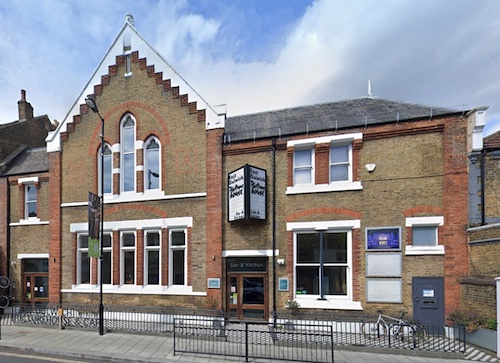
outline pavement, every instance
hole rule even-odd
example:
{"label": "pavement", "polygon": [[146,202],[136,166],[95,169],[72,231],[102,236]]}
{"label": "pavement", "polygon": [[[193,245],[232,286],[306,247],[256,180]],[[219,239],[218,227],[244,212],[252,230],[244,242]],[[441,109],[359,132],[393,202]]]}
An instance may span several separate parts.
{"label": "pavement", "polygon": [[[180,353],[174,354],[174,339],[172,335],[144,335],[112,332],[101,335],[96,331],[69,329],[60,330],[55,328],[14,325],[0,326],[0,351],[54,356],[102,362],[139,363],[171,363],[175,362],[182,363],[192,362],[223,363],[245,362],[245,358]],[[464,363],[470,362],[472,358],[465,359],[471,352],[464,354],[455,353],[394,350],[359,347],[344,347],[334,346],[334,362],[339,363]],[[478,351],[474,351],[475,361],[492,362],[500,362],[499,360]],[[271,359],[250,359],[249,362],[271,362]]]}

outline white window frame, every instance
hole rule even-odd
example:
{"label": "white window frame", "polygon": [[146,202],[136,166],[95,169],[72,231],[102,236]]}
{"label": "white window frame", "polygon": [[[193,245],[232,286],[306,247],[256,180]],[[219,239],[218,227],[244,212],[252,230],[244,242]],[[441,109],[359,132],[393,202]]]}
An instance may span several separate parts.
{"label": "white window frame", "polygon": [[[111,280],[110,284],[104,284],[107,285],[113,285],[113,267],[114,269],[113,260],[113,234],[104,232],[103,235],[104,236],[109,236],[110,238],[111,244],[109,247],[105,246],[103,246],[103,253],[110,253],[111,257],[111,269],[110,274]],[[100,263],[98,269],[102,268],[101,264]],[[101,274],[99,269],[99,271],[99,281]],[[101,282],[100,280],[99,283]]]}
{"label": "white window frame", "polygon": [[[345,182],[352,183],[353,177],[353,170],[352,166],[353,154],[352,142],[348,144],[346,143],[332,143],[330,147],[329,156],[329,180],[330,184],[347,183]],[[332,149],[336,147],[343,147],[343,145],[347,147],[348,156],[348,160],[345,162],[336,163],[332,163]],[[333,166],[340,165],[344,165],[347,164],[348,172],[347,179],[343,180],[336,181],[332,181],[332,175],[331,171]]]}
{"label": "white window frame", "polygon": [[429,217],[412,217],[406,218],[405,225],[407,227],[421,226],[426,227],[436,227],[436,236],[437,246],[421,246],[405,245],[405,255],[440,255],[445,254],[445,250],[444,245],[440,244],[443,243],[439,239],[438,227],[444,225],[444,216],[433,216]]}
{"label": "white window frame", "polygon": [[[293,298],[298,301],[302,308],[362,310],[361,302],[353,300],[353,281],[352,270],[353,262],[352,239],[352,229],[360,229],[360,220],[343,220],[339,221],[298,222],[287,223],[287,231],[293,231]],[[347,295],[324,295],[324,300],[319,300],[320,295],[316,295],[308,294],[304,295],[296,294],[297,287],[297,278],[296,274],[297,260],[297,235],[306,233],[321,232],[328,233],[346,233],[347,252],[346,285]]]}
{"label": "white window frame", "polygon": [[[184,228],[176,228],[172,229],[169,229],[169,286],[188,286],[187,282],[188,278],[187,273],[188,263],[187,259],[188,253],[188,230]],[[174,272],[173,255],[173,251],[175,251],[182,250],[184,251],[184,284],[174,284]],[[185,241],[183,246],[172,245],[172,233],[176,232],[180,232],[180,231],[184,232]]]}
{"label": "white window frame", "polygon": [[[162,252],[161,254],[162,237],[161,230],[145,230],[144,233],[144,286],[160,286],[162,283],[162,268],[161,270],[162,262]],[[159,257],[158,284],[148,284],[149,276],[149,256],[148,252],[157,250]],[[154,234],[152,233],[158,234],[159,242],[158,246],[147,246],[147,240],[148,234]]]}
{"label": "white window frame", "polygon": [[[82,283],[82,277],[81,268],[83,264],[83,261],[82,254],[85,253],[88,255],[88,235],[86,234],[78,234],[77,237],[77,282],[76,280],[77,285],[90,285],[92,280],[92,265],[90,256],[89,258],[88,256],[89,269],[89,282],[87,283]],[[83,237],[87,238],[87,247],[82,249],[81,244],[81,238]]]}
{"label": "white window frame", "polygon": [[[161,171],[162,159],[161,161],[162,150],[160,140],[156,137],[150,137],[144,144],[143,152],[144,158],[144,167],[145,165],[144,174],[144,188],[146,191],[151,190],[160,190],[162,186],[161,184],[162,178]],[[152,175],[151,170],[152,170],[149,159],[148,154],[150,151],[148,150],[157,150],[158,156],[158,165],[152,166],[158,170],[153,170],[153,172],[158,174],[157,177]],[[158,180],[158,188],[150,188],[150,182],[152,176]],[[149,145],[154,141],[158,144],[158,149],[148,149]]]}
{"label": "white window frame", "polygon": [[[120,176],[120,189],[122,193],[135,193],[137,185],[136,174],[137,169],[136,158],[136,131],[137,123],[135,118],[131,113],[127,113],[123,118],[120,124]],[[133,160],[132,181],[133,186],[131,190],[125,190],[125,181],[127,176],[126,172],[125,157],[129,155],[132,155],[131,159]],[[133,129],[133,143],[132,150],[125,151],[125,143],[124,134],[126,129],[129,128]],[[133,128],[131,127],[125,127],[125,123],[126,123],[129,117],[134,124]]]}
{"label": "white window frame", "polygon": [[107,174],[105,170],[104,169],[105,173],[104,178],[108,177],[110,180],[110,190],[108,191],[104,190],[104,188],[102,188],[102,182],[101,171],[103,170],[101,164],[102,161],[101,156],[101,148],[99,148],[98,157],[98,173],[99,177],[98,184],[99,189],[97,190],[101,191],[102,190],[104,195],[109,195],[113,193],[113,151],[111,145],[105,142],[104,146],[105,150],[109,148],[110,154],[111,155],[104,155],[103,158],[104,159],[110,158],[110,168]]}
{"label": "white window frame", "polygon": [[[315,154],[314,145],[309,145],[307,146],[302,146],[294,150],[293,159],[293,186],[306,185],[315,185]],[[296,152],[304,152],[309,150],[310,154],[311,164],[309,165],[296,165]],[[310,183],[297,183],[296,171],[303,171],[305,170],[309,170],[310,176]]]}
{"label": "white window frame", "polygon": [[[329,160],[328,164],[329,170],[328,169],[329,181],[325,184],[316,184],[314,180],[315,168],[315,160],[313,160],[312,178],[313,182],[312,184],[301,184],[289,186],[287,187],[286,194],[298,194],[313,193],[330,192],[356,190],[363,190],[361,181],[353,181],[353,171],[352,167],[353,159],[353,152],[352,143],[356,140],[361,140],[363,136],[362,133],[352,133],[350,134],[346,134],[327,136],[307,139],[293,140],[287,142],[287,148],[291,148],[299,150],[303,150],[305,148],[311,148],[314,150],[316,145],[321,144],[329,144],[332,146],[350,144],[350,148],[349,152],[350,158],[350,179],[346,181],[330,182],[330,153],[328,156]],[[293,170],[292,170],[294,182],[295,184],[295,168],[293,164]]]}
{"label": "white window frame", "polygon": [[[137,285],[137,235],[135,231],[121,231],[120,234],[120,285],[131,286]],[[133,283],[126,283],[125,268],[125,252],[134,252],[134,272]],[[134,246],[123,246],[124,236],[127,234],[132,234],[134,237]]]}
{"label": "white window frame", "polygon": [[[25,219],[29,220],[33,220],[38,219],[38,190],[35,184],[36,183],[26,183],[24,186],[24,209]],[[29,216],[29,205],[31,204],[35,204],[35,216]],[[32,187],[35,192],[34,200],[29,198],[28,188],[29,188]]]}

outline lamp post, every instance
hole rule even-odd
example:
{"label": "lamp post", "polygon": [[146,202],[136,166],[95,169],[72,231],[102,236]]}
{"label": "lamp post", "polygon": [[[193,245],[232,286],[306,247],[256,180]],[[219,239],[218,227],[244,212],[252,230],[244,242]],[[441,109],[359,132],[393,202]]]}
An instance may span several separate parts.
{"label": "lamp post", "polygon": [[92,97],[88,96],[85,100],[86,104],[92,111],[98,115],[101,121],[101,150],[100,181],[99,195],[100,199],[100,230],[99,235],[100,245],[99,268],[100,292],[99,315],[99,334],[102,335],[104,334],[104,316],[103,293],[103,270],[102,266],[103,254],[103,240],[104,218],[104,118],[100,114],[97,105]]}

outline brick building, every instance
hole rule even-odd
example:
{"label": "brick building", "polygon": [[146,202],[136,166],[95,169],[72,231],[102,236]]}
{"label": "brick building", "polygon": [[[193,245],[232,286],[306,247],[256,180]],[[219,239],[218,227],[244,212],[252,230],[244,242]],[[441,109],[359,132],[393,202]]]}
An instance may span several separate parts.
{"label": "brick building", "polygon": [[[467,227],[468,223],[468,120],[479,112],[430,107],[382,99],[371,96],[335,102],[226,118],[226,114],[213,108],[187,84],[136,30],[131,15],[72,107],[68,117],[47,138],[47,153],[52,191],[48,204],[48,230],[49,302],[98,304],[99,276],[103,276],[104,305],[219,307],[238,318],[268,319],[276,310],[284,310],[287,300],[296,300],[304,310],[340,311],[408,310],[425,322],[444,323],[445,313],[460,304],[460,278],[468,275]],[[103,258],[101,271],[96,258],[89,257],[88,192],[98,194],[102,188],[104,196]],[[96,101],[100,114],[95,113],[84,103],[88,94]],[[104,152],[101,157],[101,114],[104,121]]]}
{"label": "brick building", "polygon": [[[8,275],[17,286],[22,278],[20,272],[23,264],[27,272],[37,269],[42,268],[45,274],[41,279],[41,286],[45,286],[48,270],[39,263],[41,258],[47,260],[49,254],[47,249],[49,237],[47,228],[48,214],[47,204],[50,192],[49,184],[47,155],[45,147],[45,139],[49,131],[54,130],[54,126],[46,115],[34,117],[33,108],[26,98],[26,92],[22,89],[21,98],[18,102],[19,120],[0,125],[0,275]],[[31,276],[25,276],[29,280]]]}
{"label": "brick building", "polygon": [[500,148],[500,131],[483,138],[483,128],[485,124],[484,111],[475,117],[470,119],[469,127],[473,135],[469,148],[470,171],[469,186],[469,229],[468,227],[470,256],[469,263],[469,275],[461,280],[462,293],[461,304],[461,309],[477,312],[489,318],[493,318],[497,316],[495,277],[500,276],[500,269],[498,265],[500,238],[500,210],[497,196],[500,191],[500,175],[499,170]]}

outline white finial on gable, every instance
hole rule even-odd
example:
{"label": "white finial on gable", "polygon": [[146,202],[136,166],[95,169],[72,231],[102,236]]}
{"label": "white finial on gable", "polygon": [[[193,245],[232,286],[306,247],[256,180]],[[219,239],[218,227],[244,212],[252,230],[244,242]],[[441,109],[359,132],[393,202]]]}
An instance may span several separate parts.
{"label": "white finial on gable", "polygon": [[135,26],[135,21],[132,14],[131,13],[127,13],[129,14],[126,14],[126,22],[130,24],[131,26]]}

